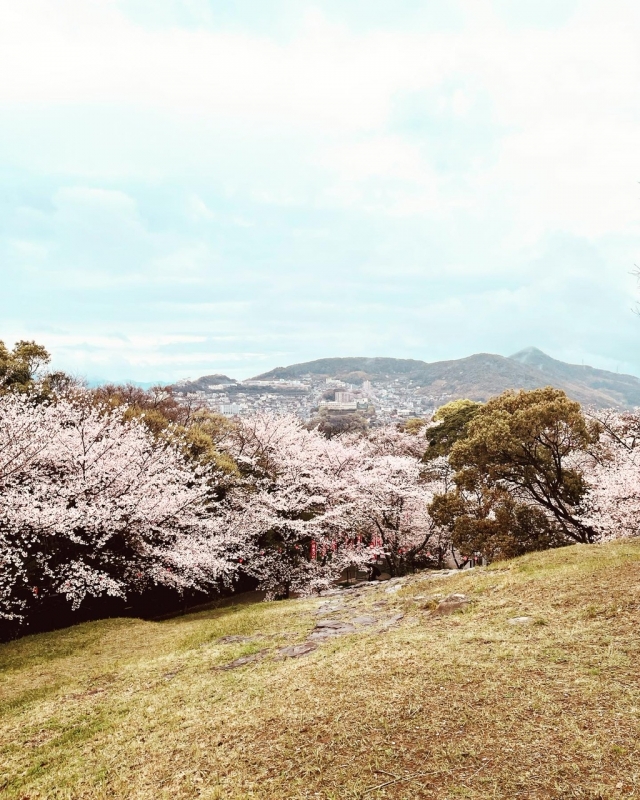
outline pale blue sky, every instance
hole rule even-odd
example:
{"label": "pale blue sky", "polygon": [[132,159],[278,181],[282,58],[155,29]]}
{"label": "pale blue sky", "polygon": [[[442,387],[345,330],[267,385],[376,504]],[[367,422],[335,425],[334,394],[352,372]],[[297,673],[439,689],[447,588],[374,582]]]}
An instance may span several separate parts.
{"label": "pale blue sky", "polygon": [[0,339],[36,338],[53,352],[56,366],[92,379],[170,380],[217,371],[244,378],[278,365],[327,356],[380,355],[438,360],[484,351],[506,354],[534,344],[557,358],[640,374],[640,319],[630,312],[637,294],[631,271],[640,258],[640,15],[634,3],[620,0],[317,0],[0,0],[0,274],[3,298]]}

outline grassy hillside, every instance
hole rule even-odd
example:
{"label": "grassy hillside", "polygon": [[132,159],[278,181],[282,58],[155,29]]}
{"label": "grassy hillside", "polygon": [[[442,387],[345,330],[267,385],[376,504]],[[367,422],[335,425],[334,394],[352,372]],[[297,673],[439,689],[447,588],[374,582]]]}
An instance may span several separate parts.
{"label": "grassy hillside", "polygon": [[[105,620],[0,646],[0,794],[6,798],[153,798],[225,800],[281,800],[287,798],[617,798],[640,794],[640,542],[629,542],[548,552],[449,577],[415,576],[400,584],[377,586],[337,597],[279,603],[236,604],[158,623],[125,619]],[[371,614],[376,623],[318,645],[318,649],[299,659],[274,660],[280,647],[304,640],[320,617],[344,620]],[[472,602],[460,611],[441,617],[432,610],[441,596],[464,592]],[[239,657],[265,650],[259,658],[235,669],[218,669]],[[245,642],[219,642],[228,635],[257,637]],[[329,601],[344,607],[331,612],[318,606]]]}

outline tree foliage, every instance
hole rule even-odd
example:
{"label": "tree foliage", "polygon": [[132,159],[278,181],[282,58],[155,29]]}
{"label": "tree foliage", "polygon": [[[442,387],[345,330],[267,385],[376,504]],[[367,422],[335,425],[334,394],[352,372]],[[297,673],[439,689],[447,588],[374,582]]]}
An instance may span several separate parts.
{"label": "tree foliage", "polygon": [[230,540],[210,509],[210,477],[204,469],[194,469],[177,447],[157,439],[136,419],[126,419],[122,408],[106,413],[91,404],[60,399],[55,403],[36,403],[27,395],[7,394],[0,401],[0,619],[20,621],[37,610],[38,604],[48,597],[63,596],[77,609],[87,595],[129,596],[153,584],[163,584],[181,591],[187,588],[203,588],[232,581],[235,567],[234,555],[241,543]]}
{"label": "tree foliage", "polygon": [[435,519],[449,531],[454,548],[463,554],[482,553],[489,558],[508,557],[569,542],[593,542],[597,536],[596,527],[583,515],[589,487],[579,463],[597,444],[600,428],[586,419],[578,403],[572,401],[561,391],[548,387],[531,391],[506,392],[481,406],[464,401],[442,409],[440,415],[443,432],[439,439],[431,438],[430,449],[444,448],[448,450],[451,467],[455,470],[453,491],[435,498],[430,510]]}
{"label": "tree foliage", "polygon": [[9,351],[4,342],[0,341],[0,392],[13,391],[25,392],[32,390],[42,367],[50,362],[50,355],[46,349],[34,341],[21,340],[15,344],[13,350]]}
{"label": "tree foliage", "polygon": [[180,445],[187,456],[200,464],[212,466],[228,475],[237,472],[234,461],[219,448],[235,424],[223,416],[212,412],[203,405],[188,398],[178,399],[170,387],[156,386],[146,390],[131,384],[106,384],[90,391],[93,402],[106,412],[121,408],[124,421],[139,420],[154,436]]}
{"label": "tree foliage", "polygon": [[580,520],[580,508],[587,488],[582,475],[572,462],[573,454],[587,450],[597,441],[598,431],[587,422],[578,403],[571,400],[560,390],[548,387],[531,391],[507,392],[487,402],[468,424],[466,436],[453,445],[450,456],[451,464],[458,472],[457,483],[463,487],[481,481],[508,491],[515,500],[537,506],[545,511],[569,539],[580,542],[592,542],[595,535],[594,529]]}
{"label": "tree foliage", "polygon": [[442,456],[449,456],[451,450],[455,443],[466,436],[469,424],[480,410],[482,404],[469,400],[464,399],[451,402],[437,409],[433,416],[433,424],[426,429],[427,446],[423,459],[427,461]]}
{"label": "tree foliage", "polygon": [[317,430],[327,438],[332,438],[343,434],[356,432],[359,433],[364,433],[368,427],[367,419],[361,414],[356,412],[344,413],[332,413],[323,411],[309,423],[309,427]]}
{"label": "tree foliage", "polygon": [[337,580],[348,566],[364,569],[379,561],[393,575],[425,566],[442,567],[452,555],[460,565],[477,552],[491,559],[516,556],[532,550],[637,534],[640,515],[640,416],[634,412],[603,412],[587,415],[562,392],[551,388],[505,393],[483,404],[461,399],[441,407],[428,425],[421,420],[386,426],[347,425],[340,431],[307,426],[297,417],[264,414],[233,421],[175,397],[169,388],[108,385],[90,391],[60,373],[42,374],[49,354],[34,342],[19,342],[11,352],[0,342],[0,621],[18,627],[48,598],[63,598],[76,609],[89,596],[129,597],[153,585],[208,592],[231,586],[240,574],[252,577],[271,599],[321,590]]}

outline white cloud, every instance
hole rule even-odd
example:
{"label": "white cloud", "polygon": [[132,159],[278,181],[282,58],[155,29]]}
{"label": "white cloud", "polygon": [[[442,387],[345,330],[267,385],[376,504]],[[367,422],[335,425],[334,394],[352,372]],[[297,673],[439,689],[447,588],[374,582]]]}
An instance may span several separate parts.
{"label": "white cloud", "polygon": [[[245,128],[243,137],[250,142],[255,134],[244,126],[259,124],[268,136],[307,129],[307,135],[329,135],[330,145],[319,142],[309,156],[335,186],[319,195],[337,202],[362,203],[365,209],[412,215],[481,204],[483,196],[505,204],[515,213],[529,240],[554,227],[593,237],[611,229],[627,230],[637,217],[633,194],[640,171],[640,109],[637,92],[640,64],[636,44],[640,29],[637,12],[625,1],[582,3],[582,12],[561,28],[510,30],[488,4],[467,3],[468,27],[462,31],[443,32],[375,31],[357,35],[313,12],[292,42],[279,43],[266,37],[208,29],[146,29],[128,19],[111,0],[20,0],[0,0],[4,25],[0,29],[0,107],[15,109],[81,106],[120,109],[126,126],[126,110],[181,117],[188,130],[196,131],[203,116],[217,126]],[[438,167],[425,149],[384,131],[395,96],[428,88],[435,91],[433,112],[469,120],[474,88],[448,90],[447,82],[472,75],[476,92],[486,92],[500,147],[496,165],[467,176],[464,185],[436,192],[433,173]],[[284,186],[268,189],[256,186],[253,195],[262,202],[296,203],[298,193]],[[362,185],[373,175],[396,182],[391,191],[367,198],[370,187]],[[175,143],[175,132],[164,129],[161,116],[153,138],[167,137],[165,151]],[[197,157],[210,162],[205,141],[199,141]],[[261,151],[260,137],[249,146]]]}
{"label": "white cloud", "polygon": [[[14,284],[27,299],[9,310],[8,325],[18,331],[17,315],[25,315],[24,330],[78,316],[70,341],[51,339],[71,364],[77,347],[85,364],[175,369],[182,362],[196,365],[227,353],[222,344],[209,354],[188,350],[225,333],[230,358],[268,359],[255,342],[267,342],[273,355],[288,352],[287,337],[306,349],[377,347],[389,353],[444,357],[451,341],[468,350],[498,346],[514,332],[536,345],[536,324],[549,341],[568,341],[579,331],[595,354],[594,320],[603,326],[602,358],[612,359],[613,348],[632,350],[633,326],[614,332],[617,309],[630,306],[634,283],[626,280],[639,242],[640,118],[639,8],[624,0],[584,0],[550,26],[519,24],[513,3],[509,16],[488,0],[463,0],[464,27],[361,26],[357,31],[330,14],[311,9],[292,37],[276,39],[247,28],[220,29],[206,2],[190,1],[190,14],[201,26],[145,26],[126,15],[116,0],[0,0],[0,166],[29,184],[15,208],[8,205],[0,245],[10,279],[28,275],[30,284]],[[584,283],[608,309],[602,319],[566,289]],[[31,297],[42,284],[57,301]],[[476,331],[464,329],[470,318],[478,320]]]}

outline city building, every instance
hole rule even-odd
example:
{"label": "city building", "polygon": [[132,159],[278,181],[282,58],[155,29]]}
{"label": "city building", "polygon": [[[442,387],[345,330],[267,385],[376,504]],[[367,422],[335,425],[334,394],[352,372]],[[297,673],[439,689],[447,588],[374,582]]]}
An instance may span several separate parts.
{"label": "city building", "polygon": [[228,403],[230,404],[223,403],[218,406],[218,410],[220,414],[227,416],[234,416],[239,415],[242,409],[241,406],[235,403]]}
{"label": "city building", "polygon": [[353,393],[348,391],[335,391],[334,398],[335,402],[342,403],[348,403],[353,402],[355,398]]}

